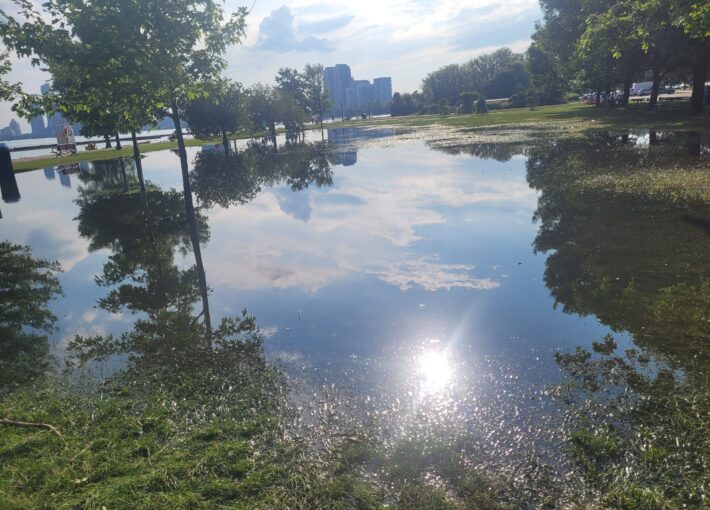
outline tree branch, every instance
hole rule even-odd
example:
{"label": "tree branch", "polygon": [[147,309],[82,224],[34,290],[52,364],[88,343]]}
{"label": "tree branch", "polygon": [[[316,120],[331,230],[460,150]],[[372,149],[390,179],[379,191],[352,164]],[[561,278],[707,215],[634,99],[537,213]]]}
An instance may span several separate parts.
{"label": "tree branch", "polygon": [[0,425],[4,425],[11,426],[27,428],[43,428],[51,431],[57,435],[61,438],[63,438],[62,434],[57,428],[50,424],[45,423],[29,422],[18,421],[0,418]]}

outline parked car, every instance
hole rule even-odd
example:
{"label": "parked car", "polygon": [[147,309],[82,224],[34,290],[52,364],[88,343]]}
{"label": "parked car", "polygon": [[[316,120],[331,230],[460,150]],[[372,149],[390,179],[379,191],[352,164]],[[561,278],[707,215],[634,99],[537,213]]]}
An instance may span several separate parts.
{"label": "parked car", "polygon": [[668,85],[664,85],[659,88],[659,93],[662,94],[674,94],[675,90],[672,86]]}

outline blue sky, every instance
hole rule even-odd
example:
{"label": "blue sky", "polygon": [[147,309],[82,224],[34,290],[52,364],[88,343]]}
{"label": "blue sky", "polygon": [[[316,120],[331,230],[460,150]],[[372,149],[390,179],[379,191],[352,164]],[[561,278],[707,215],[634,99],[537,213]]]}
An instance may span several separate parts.
{"label": "blue sky", "polygon": [[[301,67],[306,63],[321,63],[326,66],[342,63],[350,64],[356,79],[370,79],[380,76],[392,76],[394,90],[411,92],[419,87],[422,78],[429,72],[445,64],[463,61],[505,45],[521,52],[528,46],[535,21],[542,17],[537,0],[338,0],[321,2],[310,0],[256,0],[247,21],[247,35],[241,46],[231,48],[227,54],[227,75],[248,85],[258,81],[270,83],[280,66]],[[10,78],[22,82],[27,90],[35,92],[48,77],[25,62],[16,62]],[[8,104],[0,104],[0,127],[4,127],[13,116]],[[232,11],[245,3],[237,0],[226,0],[226,8]],[[0,8],[12,11],[10,0],[0,0]],[[22,120],[23,131],[27,124]]]}

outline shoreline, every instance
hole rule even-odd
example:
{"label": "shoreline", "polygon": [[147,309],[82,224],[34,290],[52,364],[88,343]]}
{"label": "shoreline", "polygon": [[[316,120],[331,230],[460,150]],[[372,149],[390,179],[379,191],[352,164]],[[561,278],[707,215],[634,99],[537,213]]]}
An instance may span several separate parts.
{"label": "shoreline", "polygon": [[[602,128],[617,129],[650,128],[676,130],[698,130],[710,128],[710,116],[693,114],[677,105],[664,105],[651,111],[647,105],[632,105],[622,109],[612,109],[587,105],[580,103],[568,103],[561,105],[540,106],[534,109],[516,108],[493,110],[484,115],[473,114],[429,115],[415,115],[339,121],[323,125],[326,129],[350,127],[373,127],[385,124],[397,127],[416,127],[438,125],[462,128],[480,128],[507,125],[560,125],[567,129],[580,130]],[[14,159],[13,166],[15,173],[41,169],[49,166],[118,158],[133,155],[132,144],[118,150],[114,148],[80,152],[68,157],[44,156]],[[141,154],[177,148],[177,141],[140,144]],[[204,140],[198,139],[186,139],[185,146],[192,147],[220,143],[219,139]],[[263,133],[247,133],[230,137],[230,141],[262,137]],[[320,129],[319,124],[305,126],[307,131]],[[277,134],[285,132],[281,128]]]}

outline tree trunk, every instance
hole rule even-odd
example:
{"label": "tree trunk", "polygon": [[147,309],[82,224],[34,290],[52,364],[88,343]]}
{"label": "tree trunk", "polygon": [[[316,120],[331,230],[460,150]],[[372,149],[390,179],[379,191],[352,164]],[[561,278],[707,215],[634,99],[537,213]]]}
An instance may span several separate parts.
{"label": "tree trunk", "polygon": [[690,103],[690,108],[693,113],[703,113],[704,106],[705,83],[708,67],[708,49],[706,48],[701,53],[698,58],[692,69],[693,75],[692,91]]}
{"label": "tree trunk", "polygon": [[182,132],[177,101],[171,98],[171,117],[174,123],[176,136],[178,144],[178,153],[180,161],[185,195],[185,205],[186,219],[189,223],[194,217],[194,208],[192,198],[191,187],[189,177],[189,170],[183,134]]}
{"label": "tree trunk", "polygon": [[200,250],[198,233],[195,219],[190,180],[188,163],[183,134],[181,126],[177,101],[173,98],[171,101],[171,117],[174,123],[183,180],[183,184],[186,218],[190,231],[190,235],[198,271],[198,275],[203,304],[203,312],[204,322],[207,333],[209,339],[212,333],[207,292],[206,278]]}
{"label": "tree trunk", "polygon": [[143,177],[142,166],[142,162],[141,158],[138,144],[135,130],[132,130],[131,132],[133,151],[133,156],[135,161],[136,167],[138,173],[141,190],[143,192],[145,192],[145,185]]}
{"label": "tree trunk", "polygon": [[624,83],[624,87],[622,99],[622,104],[623,106],[627,106],[629,102],[630,90],[630,89],[632,85],[632,80],[630,76],[625,79]]}
{"label": "tree trunk", "polygon": [[199,241],[196,219],[194,217],[189,221],[190,236],[197,269],[200,291],[203,307],[203,316],[207,339],[211,340],[212,331],[208,297],[208,289],[206,281],[206,274],[204,268]]}
{"label": "tree trunk", "polygon": [[658,97],[660,85],[661,75],[658,67],[654,66],[653,70],[652,85],[651,92],[649,100],[649,107],[654,109],[658,102]]}
{"label": "tree trunk", "polygon": [[222,134],[222,141],[225,151],[226,154],[229,154],[230,151],[229,142],[226,130],[223,129],[221,130]]}
{"label": "tree trunk", "polygon": [[112,146],[110,137],[108,135],[104,135],[105,144],[105,148],[109,150]]}
{"label": "tree trunk", "polygon": [[120,141],[119,135],[117,132],[115,135],[116,146],[116,150],[121,150],[122,148]]}
{"label": "tree trunk", "polygon": [[128,183],[125,166],[125,162],[123,157],[119,158],[123,183],[124,192],[127,192],[129,189]]}
{"label": "tree trunk", "polygon": [[658,145],[658,140],[657,131],[655,130],[650,130],[649,133],[649,144],[650,146],[654,146]]}

